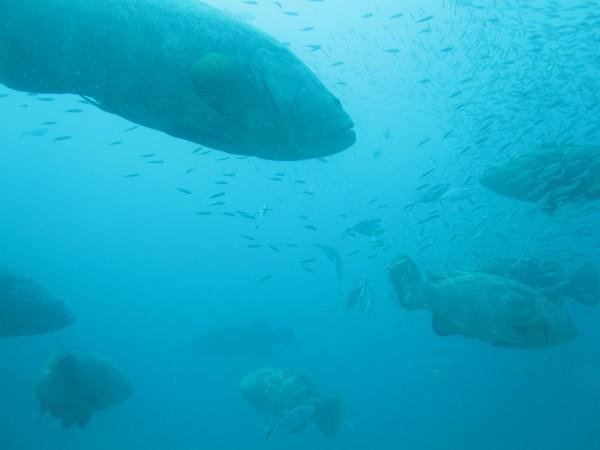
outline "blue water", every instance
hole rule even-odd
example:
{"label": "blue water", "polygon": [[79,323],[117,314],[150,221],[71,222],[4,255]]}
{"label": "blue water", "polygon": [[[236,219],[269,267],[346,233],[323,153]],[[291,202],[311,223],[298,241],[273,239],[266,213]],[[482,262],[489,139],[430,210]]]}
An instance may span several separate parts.
{"label": "blue water", "polygon": [[[438,269],[447,264],[469,268],[481,260],[537,254],[552,256],[571,271],[584,261],[600,262],[600,212],[592,204],[565,207],[551,215],[485,190],[475,182],[485,167],[545,143],[600,146],[600,5],[590,1],[416,1],[283,1],[283,8],[265,0],[253,5],[235,1],[208,2],[241,14],[257,27],[288,43],[339,98],[357,125],[357,145],[328,159],[286,163],[238,158],[216,151],[203,155],[191,152],[198,146],[143,127],[124,133],[134,124],[84,104],[76,96],[54,96],[50,102],[0,86],[0,182],[0,241],[2,263],[39,282],[70,306],[77,321],[69,328],[42,336],[0,339],[0,450],[328,449],[433,450],[600,450],[600,309],[566,303],[580,334],[575,340],[559,347],[536,351],[498,348],[476,340],[434,335],[428,313],[403,311],[395,301],[385,268],[399,251],[413,255],[423,267]],[[104,357],[134,380],[135,394],[130,400],[94,415],[87,428],[65,431],[52,417],[39,418],[34,386],[46,359],[60,348],[82,349]],[[344,396],[348,420],[337,438],[325,440],[313,426],[300,435],[276,433],[265,443],[266,423],[240,395],[239,382],[246,374],[266,366],[280,367],[309,376],[324,394]],[[289,350],[276,350],[271,357],[213,358],[195,353],[188,343],[194,334],[213,327],[257,319],[294,328],[297,343]],[[416,188],[428,181],[473,189],[472,199],[404,207],[418,198]],[[345,299],[363,275],[370,280],[375,304],[372,314],[344,309]],[[365,219],[381,219],[386,232],[378,239],[344,234],[344,230]],[[345,259],[345,276],[342,283],[314,243],[335,247]],[[56,121],[43,136],[25,135],[47,121]],[[222,192],[224,205],[209,207],[209,196]],[[154,154],[163,164],[147,164],[144,154]],[[434,209],[441,218],[419,224]],[[300,260],[316,258],[305,271]],[[269,179],[284,171],[283,182]],[[235,211],[256,216],[251,221]],[[67,134],[71,140],[53,141]],[[65,113],[79,107],[83,113]]]}

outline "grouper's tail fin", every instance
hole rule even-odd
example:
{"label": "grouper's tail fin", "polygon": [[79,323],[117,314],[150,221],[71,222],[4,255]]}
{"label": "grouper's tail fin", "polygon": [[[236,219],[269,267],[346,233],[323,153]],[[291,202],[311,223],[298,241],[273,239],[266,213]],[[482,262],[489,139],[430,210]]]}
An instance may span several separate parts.
{"label": "grouper's tail fin", "polygon": [[322,401],[317,405],[312,418],[315,424],[322,434],[327,438],[332,438],[336,436],[342,427],[345,417],[345,410],[341,396],[335,396]]}

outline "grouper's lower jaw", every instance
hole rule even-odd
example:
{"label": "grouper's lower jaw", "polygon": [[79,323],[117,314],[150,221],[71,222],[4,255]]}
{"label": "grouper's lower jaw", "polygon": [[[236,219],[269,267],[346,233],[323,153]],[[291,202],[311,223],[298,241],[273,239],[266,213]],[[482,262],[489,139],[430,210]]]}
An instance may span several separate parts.
{"label": "grouper's lower jaw", "polygon": [[353,146],[356,142],[356,132],[351,128],[349,128],[331,136],[324,141],[328,141],[331,144],[327,146],[330,150],[325,149],[323,156],[328,156],[337,153],[341,152]]}
{"label": "grouper's lower jaw", "polygon": [[240,149],[233,149],[231,148],[224,150],[230,153],[256,157],[262,159],[276,161],[300,161],[327,157],[342,152],[355,144],[356,140],[356,132],[352,129],[347,129],[336,134],[319,138],[314,140],[314,144],[306,144],[306,147],[293,145],[284,151],[253,151],[246,148]]}
{"label": "grouper's lower jaw", "polygon": [[351,147],[355,144],[357,139],[352,123],[350,127],[341,129],[332,134],[326,135],[313,139],[313,144],[307,144],[298,147],[294,153],[286,156],[291,156],[281,160],[302,160],[322,158],[339,153]]}

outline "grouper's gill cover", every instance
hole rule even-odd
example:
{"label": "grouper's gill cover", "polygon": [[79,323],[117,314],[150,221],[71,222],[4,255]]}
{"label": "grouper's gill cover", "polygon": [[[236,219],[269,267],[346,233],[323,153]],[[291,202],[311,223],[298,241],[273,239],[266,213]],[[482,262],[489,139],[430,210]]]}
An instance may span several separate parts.
{"label": "grouper's gill cover", "polygon": [[310,70],[287,48],[260,31],[196,0],[96,0],[92,2],[73,0],[3,0],[0,5],[0,82],[18,90],[40,93],[69,93],[82,95],[101,108],[137,123],[188,140],[232,153],[276,160],[297,160],[327,156],[344,150],[355,143],[353,123],[338,101]]}

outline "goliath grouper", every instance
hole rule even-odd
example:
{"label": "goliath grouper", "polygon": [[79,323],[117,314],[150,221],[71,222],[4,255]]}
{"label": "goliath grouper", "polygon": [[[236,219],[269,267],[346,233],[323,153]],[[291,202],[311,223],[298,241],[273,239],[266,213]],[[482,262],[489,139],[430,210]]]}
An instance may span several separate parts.
{"label": "goliath grouper", "polygon": [[569,341],[575,338],[577,333],[574,323],[568,313],[559,302],[541,292],[510,278],[478,272],[460,272],[432,281],[425,279],[421,274],[415,262],[407,255],[399,255],[392,264],[389,270],[389,276],[400,304],[408,310],[429,310],[432,314],[432,326],[435,333],[440,336],[460,335],[469,338],[475,338],[499,347],[531,349],[552,347]]}
{"label": "goliath grouper", "polygon": [[69,310],[63,302],[55,297],[40,285],[34,281],[0,268],[0,337],[32,336],[46,333],[62,329],[73,323],[73,319]]}
{"label": "goliath grouper", "polygon": [[592,147],[568,146],[562,146],[556,147],[546,146],[538,150],[515,155],[512,159],[503,164],[491,167],[486,170],[479,180],[484,187],[500,195],[523,201],[537,203],[545,212],[554,212],[563,204],[600,200],[600,149]]}
{"label": "goliath grouper", "polygon": [[129,379],[109,363],[91,354],[83,352],[62,350],[53,355],[42,372],[36,387],[36,393],[40,406],[40,411],[42,415],[47,412],[61,421],[64,429],[68,429],[76,424],[80,429],[86,426],[95,412],[119,404],[131,397],[133,393],[133,387]]}
{"label": "goliath grouper", "polygon": [[1,0],[0,5],[0,82],[13,89],[34,93],[77,94],[104,110],[144,126],[163,131],[171,135],[231,153],[275,160],[299,160],[322,157],[342,151],[355,143],[354,125],[338,101],[306,66],[283,45],[260,31],[214,8],[196,0]]}

